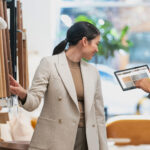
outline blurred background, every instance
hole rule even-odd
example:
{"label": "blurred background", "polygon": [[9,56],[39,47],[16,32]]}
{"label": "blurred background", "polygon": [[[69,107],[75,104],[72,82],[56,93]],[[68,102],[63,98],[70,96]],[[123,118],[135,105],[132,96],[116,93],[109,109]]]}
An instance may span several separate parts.
{"label": "blurred background", "polygon": [[[90,63],[96,67],[99,73],[101,80],[102,91],[105,109],[107,137],[110,150],[132,150],[148,150],[150,146],[150,95],[139,89],[134,89],[126,91],[122,90],[114,74],[115,71],[129,68],[141,65],[146,65],[150,66],[150,12],[150,0],[67,0],[0,0],[0,30],[0,57],[0,150],[2,146],[12,148],[10,141],[17,145],[28,146],[32,136],[44,102],[42,100],[40,106],[33,112],[28,112],[18,105],[18,97],[10,93],[10,85],[9,74],[13,76],[25,89],[28,89],[31,85],[34,74],[40,62],[43,57],[52,55],[53,50],[56,45],[66,38],[66,33],[69,27],[76,22],[83,21],[87,21],[93,24],[100,30],[101,36],[100,42],[98,46],[98,53],[87,63]],[[1,141],[7,142],[6,145],[2,145]],[[115,146],[117,145],[124,145],[123,147]],[[126,145],[131,145],[131,147],[126,147]],[[7,22],[8,27],[5,26]]]}
{"label": "blurred background", "polygon": [[[101,33],[101,41],[98,54],[89,62],[96,66],[100,74],[105,108],[107,118],[118,115],[137,114],[141,114],[145,115],[150,114],[150,101],[147,96],[148,94],[139,89],[135,89],[127,91],[122,91],[122,90],[114,75],[114,71],[128,68],[140,65],[149,64],[150,62],[150,29],[150,4],[149,0],[79,0],[32,0],[22,0],[23,17],[24,25],[27,31],[29,62],[29,69],[30,85],[35,71],[42,57],[52,54],[54,48],[60,41],[65,39],[67,30],[75,21],[89,21],[98,27]],[[40,110],[42,106],[38,109]]]}

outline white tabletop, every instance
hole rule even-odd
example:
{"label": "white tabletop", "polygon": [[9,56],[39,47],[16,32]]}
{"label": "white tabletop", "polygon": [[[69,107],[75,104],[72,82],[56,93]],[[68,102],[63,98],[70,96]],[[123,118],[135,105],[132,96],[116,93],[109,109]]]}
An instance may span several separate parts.
{"label": "white tabletop", "polygon": [[148,145],[140,145],[136,146],[132,145],[126,146],[119,146],[113,145],[109,145],[109,150],[150,150],[150,144]]}

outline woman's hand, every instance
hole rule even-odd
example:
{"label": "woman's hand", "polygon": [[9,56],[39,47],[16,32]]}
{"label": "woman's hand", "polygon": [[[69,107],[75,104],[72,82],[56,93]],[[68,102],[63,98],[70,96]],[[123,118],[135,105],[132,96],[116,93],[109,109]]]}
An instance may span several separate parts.
{"label": "woman's hand", "polygon": [[24,99],[25,98],[27,94],[27,90],[24,89],[11,75],[9,75],[10,85],[10,92],[15,95],[17,95],[20,99]]}
{"label": "woman's hand", "polygon": [[146,92],[150,93],[150,78],[143,78],[143,79],[136,81],[136,83],[135,84],[137,88],[140,88]]}

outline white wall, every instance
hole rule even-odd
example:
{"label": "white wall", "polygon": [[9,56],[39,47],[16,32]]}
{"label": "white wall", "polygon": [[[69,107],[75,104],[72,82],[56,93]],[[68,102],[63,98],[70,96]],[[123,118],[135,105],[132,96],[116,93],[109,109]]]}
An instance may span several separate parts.
{"label": "white wall", "polygon": [[23,24],[25,29],[27,29],[27,36],[28,48],[29,52],[32,51],[38,51],[41,57],[48,55],[50,55],[52,52],[53,46],[53,42],[55,38],[56,32],[56,25],[59,18],[59,0],[21,0],[22,4],[23,14]]}
{"label": "white wall", "polygon": [[55,37],[57,33],[56,29],[57,29],[58,24],[59,20],[59,1],[61,0],[21,0],[22,4],[23,16],[23,26],[27,31],[27,43],[28,51],[29,57],[28,55],[29,73],[29,78],[30,86],[36,69],[42,57],[46,56],[51,55],[54,47],[54,43]]}

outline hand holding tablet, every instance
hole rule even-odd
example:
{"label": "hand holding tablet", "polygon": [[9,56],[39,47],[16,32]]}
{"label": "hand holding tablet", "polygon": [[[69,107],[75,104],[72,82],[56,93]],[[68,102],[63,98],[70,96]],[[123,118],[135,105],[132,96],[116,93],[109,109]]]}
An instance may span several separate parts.
{"label": "hand holding tablet", "polygon": [[[138,81],[145,78],[150,78],[150,74],[148,65],[144,65],[142,66],[138,66],[136,67],[123,70],[121,70],[114,72],[115,75],[123,91],[124,91],[137,88],[138,87],[142,88],[137,84],[140,84],[136,81]],[[150,87],[150,82],[149,85]],[[144,90],[143,87],[142,89]]]}
{"label": "hand holding tablet", "polygon": [[[136,85],[137,88],[141,88],[143,90],[148,93],[150,93],[150,84],[150,78],[144,78],[142,79],[137,81],[135,85]],[[148,97],[150,98],[150,94],[149,95]]]}

